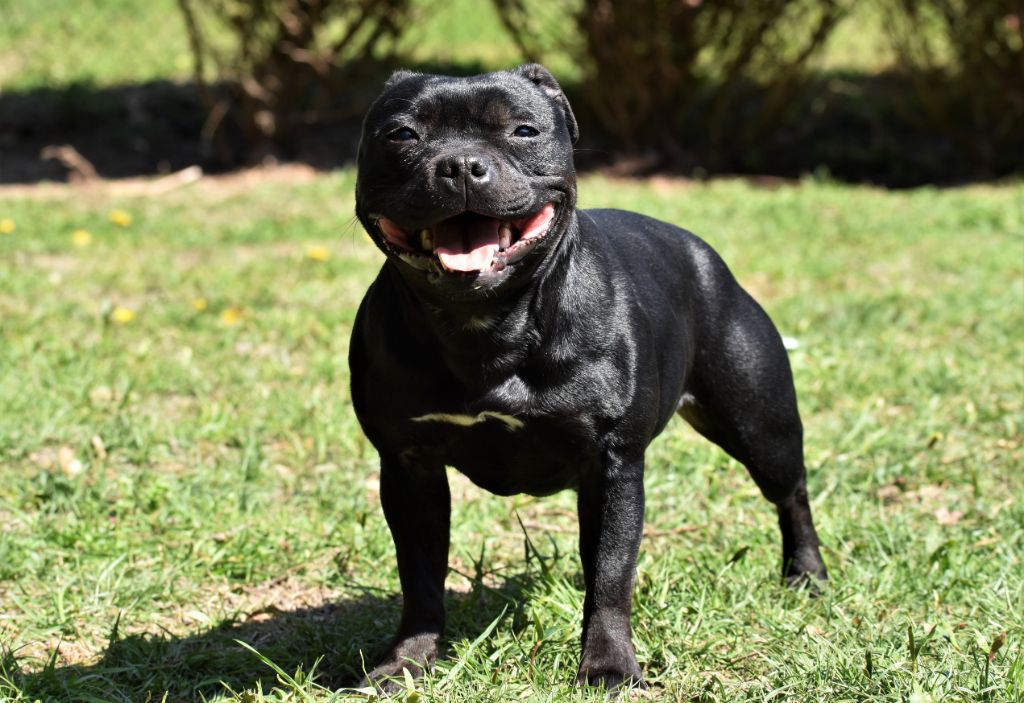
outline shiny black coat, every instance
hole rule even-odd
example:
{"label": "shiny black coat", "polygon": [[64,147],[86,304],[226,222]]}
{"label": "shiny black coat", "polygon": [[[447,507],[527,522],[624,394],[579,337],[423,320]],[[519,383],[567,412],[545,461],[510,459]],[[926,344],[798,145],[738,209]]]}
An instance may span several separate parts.
{"label": "shiny black coat", "polygon": [[[570,108],[550,73],[536,65],[467,79],[399,73],[368,113],[360,150],[357,214],[387,258],[358,311],[350,348],[353,403],[362,427],[381,456],[381,500],[394,539],[404,599],[402,619],[393,647],[368,678],[380,684],[411,665],[417,674],[435,658],[444,624],[443,592],[447,566],[450,502],[445,466],[455,467],[482,488],[501,495],[577,490],[580,519],[580,550],[586,588],[579,682],[643,685],[630,637],[631,595],[644,515],[643,451],[676,413],[743,463],[778,512],[783,544],[783,576],[794,584],[825,575],[805,490],[801,427],[787,354],[769,317],[738,284],[718,255],[695,235],[656,219],[618,210],[576,211],[571,149],[576,127]],[[382,216],[411,231],[468,211],[500,220],[538,211],[547,202],[558,212],[551,230],[525,258],[504,268],[469,276],[445,272],[434,260],[406,256],[387,245],[378,223]],[[516,124],[538,125],[536,136],[517,137]]]}

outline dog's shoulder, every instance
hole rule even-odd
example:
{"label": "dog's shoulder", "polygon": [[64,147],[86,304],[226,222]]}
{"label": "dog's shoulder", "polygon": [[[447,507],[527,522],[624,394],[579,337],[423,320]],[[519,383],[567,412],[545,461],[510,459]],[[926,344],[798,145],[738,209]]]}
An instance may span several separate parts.
{"label": "dog's shoulder", "polygon": [[719,256],[710,245],[693,232],[668,222],[633,211],[609,208],[578,210],[582,239],[589,248],[602,251],[606,259],[616,263],[616,268],[636,269],[638,273],[645,271],[656,273],[657,269],[667,266],[679,273],[681,269],[696,273],[701,271],[719,273],[727,269]]}
{"label": "dog's shoulder", "polygon": [[578,211],[581,230],[601,233],[601,239],[615,246],[627,245],[631,247],[658,248],[667,246],[691,252],[710,248],[701,238],[692,232],[674,224],[634,211],[612,208],[592,208]]}

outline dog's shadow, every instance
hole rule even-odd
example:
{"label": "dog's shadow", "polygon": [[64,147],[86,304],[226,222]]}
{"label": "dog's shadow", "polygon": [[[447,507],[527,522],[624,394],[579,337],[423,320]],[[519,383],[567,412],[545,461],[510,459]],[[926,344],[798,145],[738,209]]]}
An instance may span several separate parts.
{"label": "dog's shadow", "polygon": [[[315,667],[317,683],[330,688],[354,687],[386,650],[399,618],[401,601],[397,595],[367,592],[362,595],[314,607],[285,610],[269,609],[222,622],[202,632],[185,636],[138,634],[119,636],[115,631],[100,661],[86,665],[58,665],[55,658],[41,670],[20,673],[10,652],[0,664],[0,670],[28,700],[94,701],[198,701],[232,690],[238,692],[261,686],[264,692],[279,684],[275,670],[238,642],[244,642],[292,677],[300,670],[307,673]],[[497,589],[476,584],[467,592],[448,592],[446,602],[449,614],[448,640],[473,639],[505,611],[512,617],[521,605],[532,576],[526,573],[508,577]]]}

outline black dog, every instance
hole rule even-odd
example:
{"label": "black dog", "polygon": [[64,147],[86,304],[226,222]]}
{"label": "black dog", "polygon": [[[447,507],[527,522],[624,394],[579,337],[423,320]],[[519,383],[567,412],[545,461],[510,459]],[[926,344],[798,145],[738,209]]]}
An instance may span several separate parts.
{"label": "black dog", "polygon": [[578,139],[575,118],[554,77],[538,64],[463,79],[403,72],[393,75],[365,118],[358,159],[357,215],[387,259],[358,310],[350,350],[353,404],[363,429],[381,456],[381,503],[395,543],[404,604],[395,644],[369,678],[380,684],[406,667],[417,675],[435,659],[445,620],[443,597],[448,555],[450,499],[445,466],[456,467],[478,485],[499,495],[546,495],[571,487],[578,492],[581,555],[586,587],[579,683],[644,685],[631,640],[631,593],[644,513],[644,451],[675,413],[746,466],[765,497],[776,505],[782,534],[783,576],[791,584],[826,576],[806,494],[801,425],[787,354],[771,321],[708,245],[689,232],[638,214],[613,210],[577,211],[572,144]]}

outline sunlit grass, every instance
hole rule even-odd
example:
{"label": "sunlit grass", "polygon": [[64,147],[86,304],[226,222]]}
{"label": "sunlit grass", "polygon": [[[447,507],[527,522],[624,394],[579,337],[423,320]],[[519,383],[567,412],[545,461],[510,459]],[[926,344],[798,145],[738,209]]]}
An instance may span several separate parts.
{"label": "sunlit grass", "polygon": [[[375,456],[358,429],[348,400],[347,342],[357,304],[381,258],[352,220],[352,173],[344,172],[304,182],[275,178],[244,189],[208,179],[159,198],[126,197],[113,190],[52,190],[50,197],[0,199],[0,315],[0,700],[195,700],[329,700],[383,650],[398,616],[392,544],[378,506]],[[638,655],[659,700],[1021,701],[1024,524],[1021,429],[1024,418],[1024,189],[1019,184],[895,193],[812,182],[770,190],[730,181],[694,184],[662,179],[645,184],[592,177],[579,185],[583,204],[633,208],[689,227],[712,243],[798,347],[791,354],[805,423],[811,495],[834,583],[822,599],[812,600],[777,586],[778,538],[772,513],[744,471],[677,421],[648,451],[648,532],[640,559],[634,621]],[[450,586],[451,650],[418,691],[435,700],[599,700],[573,688],[582,601],[571,493],[544,499],[490,497],[452,473],[454,504]]]}
{"label": "sunlit grass", "polygon": [[[187,34],[175,0],[48,0],[42,3],[29,0],[6,0],[0,3],[0,90],[21,90],[37,87],[63,87],[74,84],[102,87],[161,79],[190,80],[193,68]],[[398,45],[399,53],[412,62],[473,67],[483,70],[498,70],[522,62],[520,52],[502,25],[492,3],[473,0],[417,0]],[[839,24],[820,60],[826,69],[875,72],[892,63],[880,11],[871,3],[853,4],[851,15]],[[575,23],[570,14],[559,9],[571,5],[531,2],[529,7],[545,30],[545,43],[556,49],[544,59],[563,81],[578,80],[581,68],[564,52],[557,49],[574,43]]]}

